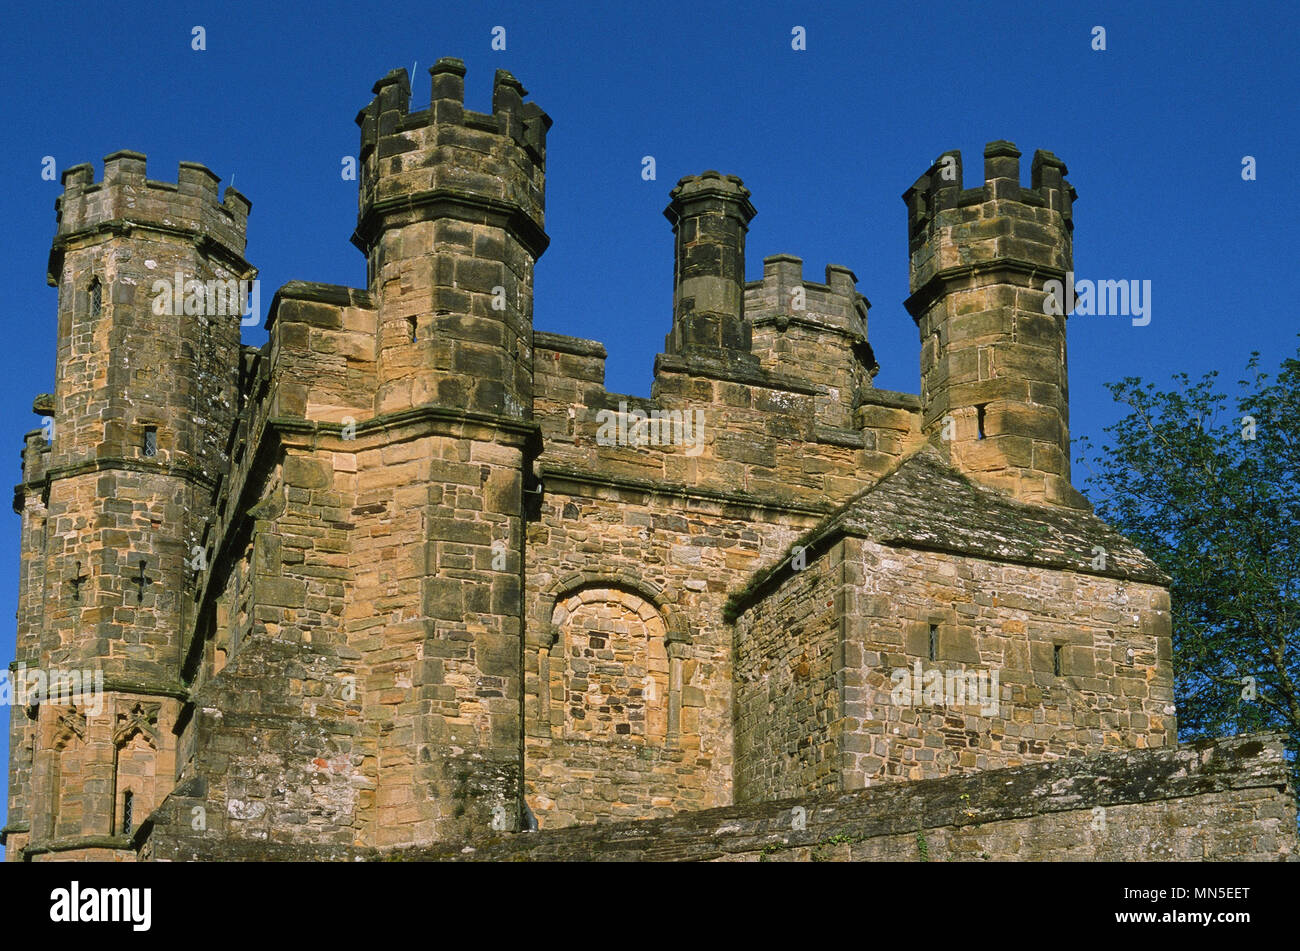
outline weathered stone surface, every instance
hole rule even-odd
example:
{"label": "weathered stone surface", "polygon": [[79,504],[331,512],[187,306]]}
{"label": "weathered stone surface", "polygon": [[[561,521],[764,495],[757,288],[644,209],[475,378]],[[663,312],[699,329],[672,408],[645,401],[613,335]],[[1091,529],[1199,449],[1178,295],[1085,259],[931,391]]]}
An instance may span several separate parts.
{"label": "weathered stone surface", "polygon": [[403,860],[508,861],[1148,861],[1167,860],[1296,861],[1300,856],[1293,830],[1296,812],[1281,736],[1257,736],[1191,744],[1171,750],[1101,754],[1064,761],[905,784],[887,784],[853,792],[818,794],[678,815],[671,818],[525,834],[452,848],[400,851],[383,858]]}
{"label": "weathered stone surface", "polygon": [[[1069,264],[1070,192],[1059,163],[1040,152],[1031,190],[1014,180],[1014,146],[993,144],[985,189],[954,190],[933,173],[909,193],[914,312],[922,329],[922,394],[880,392],[857,278],[838,264],[813,283],[789,254],[765,258],[762,281],[744,282],[749,193],[738,178],[709,171],[680,181],[667,212],[676,232],[673,311],[648,398],[606,391],[603,344],[533,330],[533,269],[544,248],[546,116],[508,72],[496,72],[491,115],[464,109],[463,63],[435,63],[430,108],[412,113],[406,72],[385,75],[360,116],[358,247],[368,259],[365,289],[291,281],[271,299],[264,347],[241,347],[237,310],[153,312],[154,279],[228,283],[256,273],[242,257],[249,202],[201,166],[183,162],[175,185],[146,180],[143,155],[115,152],[98,183],[89,165],[67,170],[49,276],[59,290],[57,388],[33,404],[52,424],[26,434],[15,510],[22,516],[17,665],[102,673],[102,704],[63,697],[12,706],[7,857],[16,860],[471,858],[876,858],[909,856],[923,830],[933,856],[1289,858],[1295,851],[1294,809],[1270,747],[1229,740],[1204,760],[1169,750],[1175,736],[1167,580],[1141,553],[1083,509],[1069,484],[1063,321],[1045,319],[1031,277]],[[997,711],[891,700],[891,673],[919,662],[953,674],[1000,673]],[[1110,838],[1088,831],[1090,803],[1108,809]],[[808,831],[790,835],[789,795],[807,808]]]}

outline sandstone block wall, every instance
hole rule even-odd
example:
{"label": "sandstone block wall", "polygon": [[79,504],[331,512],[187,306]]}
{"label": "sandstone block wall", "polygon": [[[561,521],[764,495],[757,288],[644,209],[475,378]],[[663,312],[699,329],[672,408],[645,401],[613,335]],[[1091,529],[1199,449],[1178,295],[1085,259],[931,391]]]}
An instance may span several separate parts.
{"label": "sandstone block wall", "polygon": [[[604,387],[604,347],[555,334],[537,334],[535,416],[544,438],[525,551],[528,622],[525,652],[525,800],[540,827],[656,815],[723,804],[733,798],[733,638],[722,611],[726,598],[831,510],[826,500],[841,500],[865,486],[920,440],[915,398],[863,389],[856,405],[876,410],[872,429],[835,428],[819,415],[819,401],[853,404],[851,393],[753,367],[720,364],[708,349],[692,348],[688,356],[659,355],[651,399],[608,393]],[[575,682],[594,688],[577,661],[602,665],[650,721],[662,716],[666,734],[618,734],[602,739],[573,724]],[[695,445],[609,439],[630,413],[665,410],[691,414],[701,425]],[[850,274],[835,272],[834,309],[812,290],[813,306],[842,320],[859,316]],[[647,646],[618,652],[611,642],[594,649],[613,656],[581,658],[594,631],[622,624]],[[862,365],[839,334],[823,358],[846,369]],[[600,703],[594,714],[614,716],[612,705]]]}
{"label": "sandstone block wall", "polygon": [[514,861],[1110,861],[1296,861],[1300,856],[1295,803],[1280,736],[1248,736],[1155,750],[1131,750],[922,781],[728,807],[646,821],[523,834],[458,849],[415,850],[384,857],[402,860]]}
{"label": "sandstone block wall", "polygon": [[[530,607],[525,655],[525,767],[528,803],[542,828],[579,821],[650,816],[730,802],[732,699],[731,638],[720,613],[727,589],[814,520],[806,513],[744,507],[704,496],[687,511],[652,490],[585,483],[576,474],[563,480],[547,476],[548,495],[529,529],[525,598]],[[576,694],[605,699],[590,712],[597,717],[611,713],[603,683],[612,686],[645,717],[644,726],[610,734],[585,728],[589,702]]]}
{"label": "sandstone block wall", "polygon": [[[1154,585],[1025,566],[993,563],[936,552],[892,549],[863,540],[847,540],[845,659],[844,788],[856,788],[881,779],[923,779],[960,771],[995,768],[1118,748],[1164,747],[1176,741],[1168,591]],[[979,703],[898,705],[893,699],[893,670],[913,671],[918,660],[925,671],[998,674],[999,698],[995,714]],[[935,658],[929,652],[931,626],[936,636]]]}
{"label": "sandstone block wall", "polygon": [[845,621],[840,613],[844,603],[843,550],[839,545],[813,564],[813,570],[800,570],[772,597],[765,599],[737,623],[735,646],[735,802],[742,803],[782,798],[804,791],[822,791],[843,789],[842,762],[846,678],[843,671]]}
{"label": "sandstone block wall", "polygon": [[[808,562],[737,621],[736,801],[762,801],[805,788],[857,788],[886,780],[918,780],[952,773],[1010,766],[1114,748],[1166,747],[1176,736],[1167,590],[1156,586],[845,539]],[[914,677],[917,663],[941,685],[960,675],[963,695],[928,703]],[[996,713],[982,700],[972,701],[967,673],[989,678],[998,675]],[[896,670],[907,674],[908,694],[896,694]]]}
{"label": "sandstone block wall", "polygon": [[927,449],[840,509],[729,598],[727,609],[736,616],[736,801],[757,801],[820,783],[847,790],[894,778],[914,780],[1119,748],[1166,747],[1175,738],[1170,607],[1160,571],[1119,535],[1089,514],[1025,505],[979,485],[948,467]]}
{"label": "sandstone block wall", "polygon": [[[519,829],[657,822],[740,803],[1081,756],[1109,748],[1165,748],[1173,735],[1167,599],[1155,566],[1086,513],[1040,504],[1009,510],[1006,495],[976,493],[959,469],[1036,503],[1070,503],[1068,471],[1050,450],[1065,438],[1064,327],[1030,320],[1025,260],[1056,267],[1069,259],[1069,196],[1061,165],[1039,154],[1032,189],[1021,189],[1008,144],[991,149],[984,190],[964,191],[932,173],[909,193],[913,299],[925,342],[922,397],[873,389],[866,302],[848,268],[828,266],[825,283],[805,282],[797,257],[767,257],[761,281],[745,283],[745,232],[755,210],[739,177],[710,172],[682,179],[670,195],[674,264],[673,319],[648,398],[608,392],[602,344],[532,329],[533,268],[547,245],[544,222],[546,116],[508,72],[496,72],[491,114],[464,109],[463,63],[442,59],[432,67],[429,108],[412,112],[406,72],[386,75],[359,116],[361,179],[355,244],[366,257],[365,289],[292,282],[274,295],[263,348],[240,347],[238,313],[152,315],[150,277],[251,278],[243,253],[248,202],[200,166],[183,163],[175,186],[148,180],[138,153],[110,155],[101,184],[84,165],[67,171],[49,279],[59,286],[59,385],[34,408],[55,420],[54,443],[29,432],[15,505],[23,520],[18,636],[19,661],[91,665],[106,675],[105,709],[42,702],[11,711],[10,858],[357,858],[440,843],[480,843]],[[998,669],[1003,695],[998,715],[885,704],[881,678],[917,658],[945,669]],[[1237,795],[1241,839],[1232,855],[1262,852],[1277,807],[1243,754],[1237,779],[1163,798]],[[897,849],[891,792],[870,806],[862,849]],[[1015,804],[990,793],[988,824],[1032,822],[1032,794]],[[700,855],[689,825],[667,829],[664,857]],[[958,415],[957,446],[922,448],[945,412]],[[1113,551],[1112,570],[1089,573],[1078,560],[1097,540]],[[978,839],[980,850],[1009,855],[1020,825]],[[1078,846],[1055,818],[1046,834],[1045,856]],[[1160,807],[1135,794],[1114,807],[1140,807],[1137,836]],[[603,831],[537,841],[602,843]],[[638,429],[645,414],[671,414],[667,425]],[[808,562],[783,576],[799,542]]]}

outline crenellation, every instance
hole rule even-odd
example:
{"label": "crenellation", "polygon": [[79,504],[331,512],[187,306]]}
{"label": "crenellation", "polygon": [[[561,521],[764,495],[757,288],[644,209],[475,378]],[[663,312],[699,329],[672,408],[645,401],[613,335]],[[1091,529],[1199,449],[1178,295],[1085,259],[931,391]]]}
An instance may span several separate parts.
{"label": "crenellation", "polygon": [[1088,505],[1069,483],[1068,393],[1065,348],[1065,316],[1044,314],[1045,281],[1062,278],[1072,266],[1072,189],[1064,179],[1065,166],[1049,153],[1036,153],[1033,190],[1019,184],[1019,152],[1011,143],[996,140],[985,148],[985,187],[976,197],[961,189],[959,153],[947,153],[903,196],[909,210],[911,298],[905,303],[921,334],[923,423],[925,436],[955,465],[1020,498],[1076,507]]}
{"label": "crenellation", "polygon": [[93,233],[106,230],[128,234],[132,228],[152,230],[171,235],[191,234],[214,242],[214,249],[243,278],[251,270],[242,257],[246,244],[246,226],[251,204],[233,188],[227,188],[225,202],[218,199],[217,185],[220,178],[201,164],[181,161],[176,184],[146,179],[146,158],[144,154],[123,149],[104,158],[104,179],[95,183],[93,166],[83,163],[64,170],[62,181],[65,190],[56,202],[58,233],[51,257],[50,276],[52,287],[58,270],[57,257],[70,247],[95,238]]}
{"label": "crenellation", "polygon": [[777,255],[764,258],[764,280],[745,284],[745,316],[753,328],[753,351],[763,369],[824,387],[817,401],[816,420],[821,427],[851,428],[856,408],[879,368],[867,339],[868,300],[856,290],[856,275],[844,266],[827,265],[825,284],[804,281],[801,259],[790,255]]}
{"label": "crenellation", "polygon": [[[12,706],[8,846],[11,860],[446,857],[509,852],[534,828],[538,853],[571,856],[565,843],[600,842],[610,822],[630,841],[659,821],[680,823],[645,855],[714,857],[684,812],[772,826],[776,797],[862,806],[860,842],[819,841],[815,849],[879,859],[915,836],[907,796],[946,801],[967,789],[1009,842],[1043,819],[1025,784],[1078,783],[1082,762],[1126,779],[1107,801],[1132,843],[1181,829],[1177,855],[1291,856],[1295,844],[1244,806],[1241,841],[1186,833],[1198,805],[1251,796],[1277,814],[1272,755],[1246,754],[1211,789],[1182,783],[1173,699],[1170,579],[1077,499],[1069,482],[1064,318],[1043,317],[1041,278],[1071,264],[1072,192],[1059,159],[1037,151],[1027,189],[1011,143],[989,144],[982,187],[963,189],[959,152],[945,153],[907,193],[912,313],[920,334],[921,394],[876,390],[867,301],[849,267],[828,264],[822,282],[805,281],[799,257],[768,255],[760,281],[744,281],[752,197],[740,178],[714,171],[683,177],[670,192],[674,300],[649,396],[608,391],[604,344],[533,328],[533,271],[549,240],[544,229],[546,115],[509,71],[494,73],[490,114],[464,109],[464,62],[444,57],[430,67],[430,106],[414,112],[405,70],[383,76],[361,113],[357,247],[366,259],[364,288],[291,281],[273,295],[261,348],[240,343],[240,313],[153,311],[156,279],[243,280],[257,273],[242,258],[250,202],[201,164],[182,162],[175,184],[150,181],[141,153],[110,154],[100,183],[89,164],[66,169],[48,278],[59,289],[57,385],[32,408],[54,423],[26,433],[13,509],[21,516],[17,666],[73,665],[103,674],[102,708],[62,701]],[[919,665],[952,676],[998,675],[995,706],[893,699],[894,676]],[[934,848],[958,858],[1004,841],[956,828],[938,812]],[[1114,844],[1076,835],[1043,855],[1112,856]]]}

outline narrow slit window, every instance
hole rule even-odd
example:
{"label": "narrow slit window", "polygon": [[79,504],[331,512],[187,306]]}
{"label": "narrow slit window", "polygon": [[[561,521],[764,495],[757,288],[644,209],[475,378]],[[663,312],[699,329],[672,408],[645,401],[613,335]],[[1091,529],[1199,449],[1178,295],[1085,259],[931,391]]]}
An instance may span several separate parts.
{"label": "narrow slit window", "polygon": [[143,445],[143,454],[147,457],[155,457],[157,454],[157,427],[153,426],[148,426],[144,428]]}
{"label": "narrow slit window", "polygon": [[100,315],[102,306],[102,285],[97,277],[92,279],[89,288],[89,297],[90,313],[92,317],[97,317]]}
{"label": "narrow slit window", "polygon": [[929,628],[928,654],[929,660],[933,661],[937,659],[938,633],[938,626],[932,623]]}
{"label": "narrow slit window", "polygon": [[1058,677],[1062,675],[1062,645],[1053,645],[1053,667],[1054,675]]}
{"label": "narrow slit window", "polygon": [[133,792],[128,790],[123,793],[122,814],[122,835],[130,835],[133,830]]}
{"label": "narrow slit window", "polygon": [[984,439],[986,435],[985,428],[986,408],[987,404],[978,404],[976,408],[977,412],[977,417],[978,439]]}
{"label": "narrow slit window", "polygon": [[418,337],[417,317],[408,317],[407,320],[409,341],[413,343],[417,341]]}

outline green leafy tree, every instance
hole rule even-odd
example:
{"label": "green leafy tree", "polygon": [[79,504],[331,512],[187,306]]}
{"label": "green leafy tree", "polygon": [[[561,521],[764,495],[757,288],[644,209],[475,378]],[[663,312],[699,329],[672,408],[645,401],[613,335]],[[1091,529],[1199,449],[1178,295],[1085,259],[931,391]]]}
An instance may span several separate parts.
{"label": "green leafy tree", "polygon": [[1235,399],[1219,391],[1216,372],[1194,383],[1184,373],[1175,377],[1170,391],[1132,377],[1107,386],[1129,414],[1107,430],[1107,451],[1097,454],[1088,440],[1080,440],[1089,471],[1085,489],[1100,515],[1139,545],[1171,578],[1175,689],[1181,740],[1263,730],[1286,732],[1294,769],[1300,737],[1300,352],[1282,362],[1275,379],[1260,370],[1258,353],[1252,355]]}

